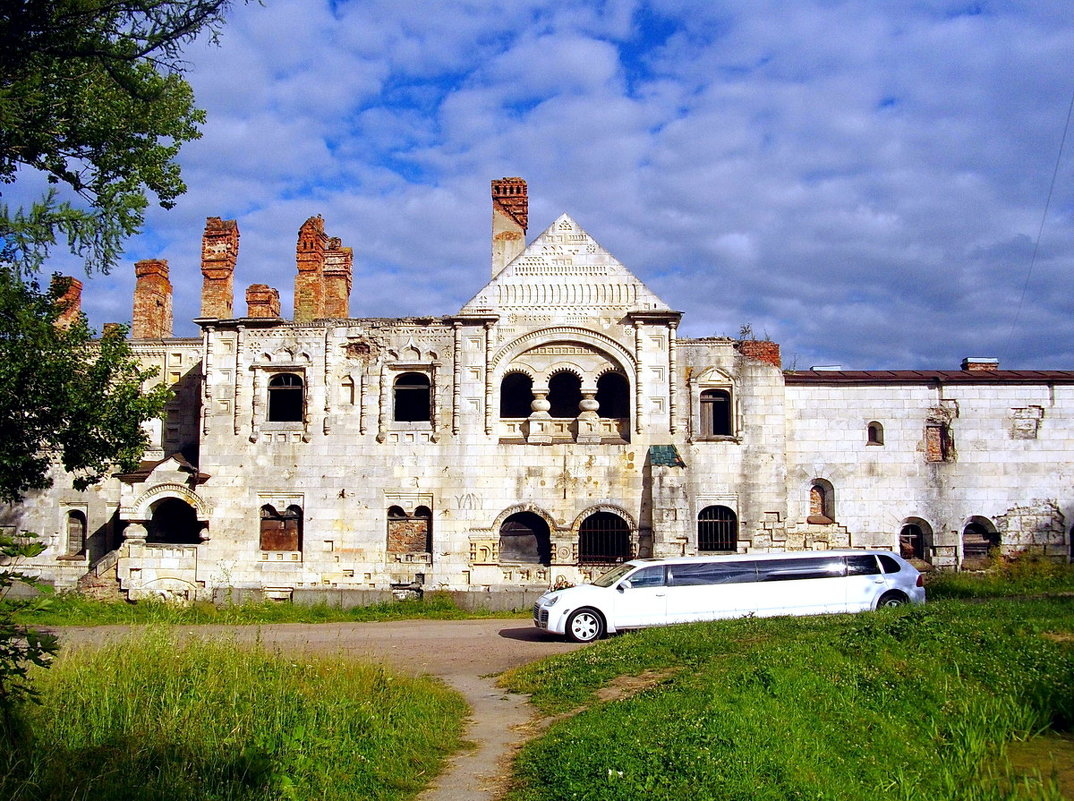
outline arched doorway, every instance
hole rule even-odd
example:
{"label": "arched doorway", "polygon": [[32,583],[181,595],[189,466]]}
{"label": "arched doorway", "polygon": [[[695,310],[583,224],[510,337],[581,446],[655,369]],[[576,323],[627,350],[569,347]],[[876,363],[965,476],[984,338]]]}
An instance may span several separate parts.
{"label": "arched doorway", "polygon": [[982,517],[972,517],[964,528],[962,535],[962,566],[970,569],[981,568],[987,566],[991,551],[998,548],[1001,543],[1001,538],[991,521]]}
{"label": "arched doorway", "polygon": [[499,534],[499,562],[504,563],[517,563],[551,565],[550,529],[544,518],[532,512],[520,512],[511,515],[501,524]]}
{"label": "arched doorway", "polygon": [[913,559],[930,563],[932,559],[933,533],[931,526],[924,520],[917,518],[907,518],[900,529],[899,540],[900,555],[907,560]]}
{"label": "arched doorway", "polygon": [[147,542],[152,543],[181,544],[197,544],[201,542],[200,534],[201,528],[195,509],[183,500],[176,498],[164,498],[151,505],[151,517],[147,526]]}

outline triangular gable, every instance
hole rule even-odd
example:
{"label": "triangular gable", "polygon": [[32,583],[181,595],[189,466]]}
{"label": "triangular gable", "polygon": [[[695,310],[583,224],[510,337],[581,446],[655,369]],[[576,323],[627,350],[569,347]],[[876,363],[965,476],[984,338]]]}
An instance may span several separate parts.
{"label": "triangular gable", "polygon": [[613,256],[602,247],[567,214],[563,214],[530,244],[463,307],[462,313],[552,313],[564,311],[584,311],[589,315],[619,314],[631,311],[671,311],[669,307]]}

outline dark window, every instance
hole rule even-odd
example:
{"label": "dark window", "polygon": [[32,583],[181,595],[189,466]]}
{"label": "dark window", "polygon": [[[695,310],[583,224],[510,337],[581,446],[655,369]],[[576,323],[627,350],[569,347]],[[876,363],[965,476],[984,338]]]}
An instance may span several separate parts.
{"label": "dark window", "polygon": [[501,382],[500,405],[500,418],[527,418],[531,413],[532,409],[531,404],[533,399],[532,386],[532,379],[527,375],[520,373],[508,373]]}
{"label": "dark window", "polygon": [[597,380],[597,392],[595,398],[599,402],[598,415],[602,418],[619,419],[628,418],[630,413],[629,386],[627,379],[619,373],[606,373]]}
{"label": "dark window", "polygon": [[840,577],[844,575],[845,567],[841,558],[835,557],[812,557],[814,558],[758,560],[757,564],[759,581],[781,581]]}
{"label": "dark window", "polygon": [[736,561],[723,563],[689,563],[668,565],[668,581],[671,586],[711,585],[753,582],[757,580],[757,567],[754,561]]}
{"label": "dark window", "polygon": [[847,575],[873,575],[881,573],[876,557],[870,554],[868,555],[855,555],[846,557]]}
{"label": "dark window", "polygon": [[407,372],[397,377],[394,383],[394,420],[398,422],[427,422],[431,420],[431,397],[429,377],[421,373]]}
{"label": "dark window", "polygon": [[272,376],[269,381],[268,388],[268,422],[301,422],[303,418],[304,394],[302,377],[289,373],[281,373]]}
{"label": "dark window", "polygon": [[550,530],[546,521],[540,516],[531,512],[520,512],[510,516],[501,524],[499,538],[499,562],[516,563],[526,563],[550,565],[551,556]]}
{"label": "dark window", "polygon": [[878,557],[884,573],[896,573],[900,572],[901,568],[900,564],[892,557],[887,555],[881,554]]}
{"label": "dark window", "polygon": [[67,518],[67,554],[72,556],[84,554],[86,545],[87,523],[85,515],[79,511],[69,511]]}
{"label": "dark window", "polygon": [[665,585],[664,566],[649,566],[641,569],[631,575],[629,579],[632,588],[651,587],[657,587]]}
{"label": "dark window", "polygon": [[296,505],[288,506],[284,511],[278,511],[272,506],[267,504],[261,507],[260,516],[260,528],[259,549],[265,551],[284,551],[291,552],[300,551],[302,546],[302,510]]}
{"label": "dark window", "polygon": [[549,381],[549,389],[548,400],[550,404],[550,416],[554,418],[576,418],[580,410],[579,405],[582,398],[580,387],[582,382],[579,377],[568,370],[554,374]]}
{"label": "dark window", "polygon": [[872,445],[884,445],[884,437],[883,426],[878,422],[869,422],[867,429],[867,444]]}
{"label": "dark window", "polygon": [[702,510],[698,517],[698,550],[703,551],[735,551],[737,547],[737,519],[735,513],[730,509],[724,506],[709,506]]}
{"label": "dark window", "polygon": [[579,529],[579,562],[584,563],[592,563],[599,564],[621,562],[630,558],[630,531],[626,522],[620,516],[607,512],[596,512],[585,519]]}
{"label": "dark window", "polygon": [[731,397],[729,391],[712,389],[702,391],[700,398],[701,410],[701,437],[724,436],[731,436],[732,430]]}

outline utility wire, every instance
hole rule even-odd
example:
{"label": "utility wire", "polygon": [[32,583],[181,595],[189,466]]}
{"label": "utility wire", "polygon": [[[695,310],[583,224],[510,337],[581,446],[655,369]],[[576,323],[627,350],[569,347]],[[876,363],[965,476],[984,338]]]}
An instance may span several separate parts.
{"label": "utility wire", "polygon": [[1069,105],[1058,154],[1047,196],[1037,236],[1022,291],[1010,329],[1006,346],[1004,350],[1004,359],[1005,361],[1011,350],[1015,330],[1019,322],[1022,309],[1038,253],[1058,173],[1061,165],[1065,144],[1070,126],[1071,118],[1074,111],[1074,92],[1072,92],[1071,100]]}

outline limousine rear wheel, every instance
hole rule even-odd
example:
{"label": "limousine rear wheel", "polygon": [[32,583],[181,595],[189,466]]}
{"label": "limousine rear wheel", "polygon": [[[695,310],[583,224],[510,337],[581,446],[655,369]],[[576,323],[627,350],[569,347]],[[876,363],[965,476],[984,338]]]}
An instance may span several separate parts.
{"label": "limousine rear wheel", "polygon": [[589,608],[582,608],[573,612],[568,618],[566,628],[567,636],[574,642],[586,643],[598,640],[604,633],[604,620],[598,612]]}
{"label": "limousine rear wheel", "polygon": [[877,608],[902,606],[908,603],[908,598],[900,592],[888,592],[881,596],[877,603]]}

